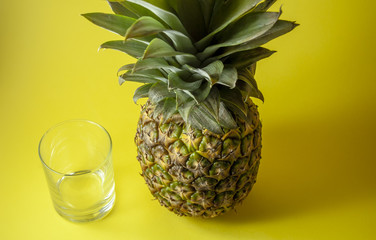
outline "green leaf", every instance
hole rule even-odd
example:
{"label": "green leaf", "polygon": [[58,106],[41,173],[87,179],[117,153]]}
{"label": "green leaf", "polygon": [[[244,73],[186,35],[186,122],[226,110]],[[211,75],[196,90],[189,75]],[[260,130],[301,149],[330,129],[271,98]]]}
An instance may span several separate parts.
{"label": "green leaf", "polygon": [[[170,5],[170,0],[147,0],[147,2],[159,8],[163,9],[167,11],[173,11],[172,7]],[[171,0],[174,1],[176,0]]]}
{"label": "green leaf", "polygon": [[208,46],[214,35],[221,31],[225,28],[230,24],[249,11],[257,5],[261,0],[216,0],[209,28],[210,33],[198,42],[196,44],[197,49],[202,49]]}
{"label": "green leaf", "polygon": [[189,65],[183,65],[182,69],[187,70],[193,74],[195,74],[202,77],[203,78],[211,84],[211,78],[209,74],[203,70],[202,69],[193,67]]}
{"label": "green leaf", "polygon": [[251,13],[246,15],[239,20],[232,24],[227,28],[223,31],[218,36],[220,43],[207,47],[203,52],[198,54],[198,58],[202,60],[206,59],[211,56],[219,49],[224,47],[237,46],[250,41],[260,36],[269,30],[277,21],[281,13],[270,12],[265,13]]}
{"label": "green leaf", "polygon": [[225,106],[226,108],[236,115],[241,118],[249,124],[253,124],[251,119],[248,115],[248,111],[247,106],[245,102],[243,102],[242,95],[242,94],[239,89],[235,88],[231,90],[225,89],[227,88],[222,88],[221,90],[220,88],[221,101]]}
{"label": "green leaf", "polygon": [[142,74],[155,77],[158,79],[160,78],[164,78],[164,81],[168,82],[167,81],[167,75],[163,74],[159,69],[146,69],[148,70],[137,71],[138,74]]}
{"label": "green leaf", "polygon": [[125,36],[127,30],[136,20],[136,19],[125,16],[112,14],[100,13],[88,13],[86,14],[82,14],[83,18],[84,17],[96,25],[123,36]]}
{"label": "green leaf", "polygon": [[129,39],[125,41],[123,40],[119,40],[111,41],[103,43],[100,47],[100,49],[104,48],[105,49],[112,49],[120,51],[125,53],[135,58],[140,58],[143,56],[144,52],[148,45],[148,43],[137,39]]}
{"label": "green leaf", "polygon": [[[137,74],[143,75],[147,75],[147,76],[156,78],[158,80],[162,81],[167,82],[167,78],[165,78],[165,77],[160,70],[156,69],[149,69],[145,70],[141,70],[137,71]],[[129,64],[122,66],[118,71],[118,76],[120,72],[124,71],[128,71],[132,70],[133,71],[135,64]],[[133,73],[128,73],[131,74]]]}
{"label": "green leaf", "polygon": [[257,89],[258,88],[257,83],[254,78],[253,70],[251,66],[250,67],[244,68],[240,70],[239,70],[238,74],[239,80],[241,80],[247,83]]}
{"label": "green leaf", "polygon": [[125,35],[125,39],[134,38],[145,37],[149,36],[154,35],[163,31],[166,30],[166,27],[156,20],[152,18],[147,16],[143,16],[136,20],[133,24],[127,31]]}
{"label": "green leaf", "polygon": [[188,117],[188,122],[198,129],[207,129],[212,132],[217,134],[221,134],[223,133],[222,129],[219,124],[206,108],[201,105],[194,105],[192,108]]}
{"label": "green leaf", "polygon": [[177,14],[177,15],[187,31],[189,32],[192,37],[194,41],[197,41],[204,37],[206,32],[206,27],[204,23],[205,22],[204,17],[204,16],[201,11],[201,6],[199,2],[201,1],[197,0],[174,0],[175,2],[175,10]]}
{"label": "green leaf", "polygon": [[189,91],[185,91],[185,93],[186,93],[192,97],[197,103],[200,103],[206,99],[209,94],[211,89],[211,84],[208,82],[206,81],[202,83],[198,89],[191,92]]}
{"label": "green leaf", "polygon": [[216,0],[198,0],[200,4],[201,8],[201,13],[204,17],[205,25],[207,30],[209,28],[210,20],[211,22],[212,13]]}
{"label": "green leaf", "polygon": [[125,65],[119,68],[117,74],[119,75],[120,72],[133,70],[133,69],[135,65],[136,64],[129,64]]}
{"label": "green leaf", "polygon": [[126,81],[136,82],[143,83],[155,83],[159,81],[166,82],[168,81],[164,79],[152,76],[145,75],[141,74],[134,74],[126,73],[119,76],[119,84],[121,85]]}
{"label": "green leaf", "polygon": [[138,99],[143,98],[149,97],[148,96],[149,91],[153,85],[151,82],[150,84],[146,84],[136,89],[135,93],[133,97],[133,100],[136,104],[138,100]]}
{"label": "green leaf", "polygon": [[173,30],[166,30],[162,32],[172,41],[172,42],[176,50],[179,51],[188,53],[195,54],[197,51],[194,45],[189,37],[177,31]]}
{"label": "green leaf", "polygon": [[253,11],[256,12],[264,12],[268,10],[277,0],[266,0],[258,5],[257,6]]}
{"label": "green leaf", "polygon": [[251,93],[252,89],[251,86],[246,83],[242,81],[238,81],[236,85],[237,85],[237,87],[240,91],[242,94],[243,100],[245,103],[250,96],[251,98]]}
{"label": "green leaf", "polygon": [[176,106],[176,102],[175,98],[166,98],[158,103],[156,107],[154,113],[156,114],[153,116],[159,116],[157,115],[162,114],[162,124],[174,114],[177,112]]}
{"label": "green leaf", "polygon": [[248,50],[253,49],[262,45],[272,40],[293,30],[298,24],[291,22],[282,20],[278,20],[272,28],[270,29],[265,33],[257,38],[246,43],[241,45],[233,46],[225,48],[224,51],[221,55],[217,56],[216,55],[216,59],[220,59],[225,57],[234,53]]}
{"label": "green leaf", "polygon": [[138,60],[134,67],[133,72],[135,72],[152,69],[161,69],[173,71],[179,71],[180,69],[170,65],[165,59],[161,58],[150,58],[148,59]]}
{"label": "green leaf", "polygon": [[254,49],[237,53],[236,53],[232,55],[228,58],[226,59],[225,63],[227,62],[229,66],[235,67],[235,68],[239,69],[250,66],[251,65],[260,60],[268,57],[275,53],[275,51],[271,51],[267,49],[260,47]]}
{"label": "green leaf", "polygon": [[247,123],[251,125],[252,123],[252,119],[243,112],[236,106],[228,103],[225,103],[225,105],[227,108],[228,109],[236,115],[241,118]]}
{"label": "green leaf", "polygon": [[[264,103],[264,98],[262,93],[261,92],[258,88],[257,83],[253,77],[254,75],[252,71],[252,68],[245,68],[240,71],[239,72],[239,80],[240,80],[238,85],[239,89],[244,89],[242,90],[246,91],[246,98],[243,100],[247,100],[248,97],[254,97],[259,99],[263,101]],[[246,85],[242,84],[242,82],[247,84]]]}
{"label": "green leaf", "polygon": [[220,100],[220,95],[218,89],[215,87],[213,87],[210,93],[206,99],[200,104],[206,108],[206,109],[219,125],[225,128],[231,129],[237,127],[237,125],[231,114],[226,108],[224,104]]}
{"label": "green leaf", "polygon": [[159,103],[157,103],[155,108],[153,112],[153,115],[151,115],[155,118],[156,118],[162,113],[164,104],[164,100],[160,101]]}
{"label": "green leaf", "polygon": [[120,86],[126,81],[125,79],[120,76],[118,76],[118,82]]}
{"label": "green leaf", "polygon": [[138,15],[134,13],[118,2],[114,1],[108,1],[109,4],[114,13],[121,15],[127,16],[135,19],[139,17]]}
{"label": "green leaf", "polygon": [[196,103],[193,98],[184,92],[180,90],[175,90],[176,96],[177,108],[184,121],[188,123],[188,117],[193,106],[197,104]]}
{"label": "green leaf", "polygon": [[177,97],[175,93],[168,90],[167,85],[166,83],[158,82],[157,81],[150,89],[149,94],[149,98],[152,103],[156,104],[162,100],[169,97],[173,98]]}
{"label": "green leaf", "polygon": [[201,86],[202,82],[202,80],[197,81],[193,81],[189,82],[182,79],[179,75],[179,73],[170,72],[168,76],[168,89],[178,89],[190,91],[193,91],[197,89]]}
{"label": "green leaf", "polygon": [[252,64],[249,68],[250,72],[251,72],[252,76],[255,76],[256,72],[256,67],[257,63],[256,62]]}
{"label": "green leaf", "polygon": [[233,88],[235,88],[238,77],[237,69],[234,67],[226,67],[221,74],[217,83],[228,87],[232,89]]}
{"label": "green leaf", "polygon": [[159,57],[166,57],[175,56],[179,54],[179,52],[176,52],[169,44],[162,40],[158,38],[156,38],[151,41],[143,55],[143,59]]}
{"label": "green leaf", "polygon": [[193,100],[192,97],[185,93],[184,91],[180,90],[175,90],[176,95],[177,107],[179,108],[183,105],[190,100]]}
{"label": "green leaf", "polygon": [[251,84],[245,81],[238,81],[237,84],[237,88],[241,91],[243,98],[244,102],[246,102],[249,97],[252,97],[257,98],[264,102],[264,98],[262,93],[256,88]]}
{"label": "green leaf", "polygon": [[203,68],[201,69],[204,71],[209,75],[211,80],[211,84],[214,85],[217,81],[218,83],[219,78],[222,73],[224,68],[224,63],[223,65],[222,61],[217,61],[210,63],[210,64]]}
{"label": "green leaf", "polygon": [[220,91],[220,95],[221,99],[226,105],[227,106],[231,106],[235,107],[241,111],[244,115],[247,115],[247,111],[246,106],[243,100],[242,101],[242,96],[241,92],[237,88],[231,89],[225,88],[221,88]]}
{"label": "green leaf", "polygon": [[158,20],[168,26],[172,29],[176,30],[188,36],[190,36],[189,35],[177,16],[172,13],[161,8],[155,6],[145,1],[139,0],[126,0],[123,4],[130,6],[136,12],[141,16],[149,16]]}
{"label": "green leaf", "polygon": [[220,97],[218,89],[215,87],[213,87],[210,92],[207,98],[200,104],[203,104],[207,109],[215,118],[218,122],[220,117],[219,113],[220,101]]}
{"label": "green leaf", "polygon": [[221,27],[226,26],[230,23],[231,23],[249,11],[257,5],[262,0],[230,0],[232,1],[226,0],[217,0],[213,11],[214,12],[211,23],[210,28],[210,30],[214,30]]}
{"label": "green leaf", "polygon": [[220,102],[219,109],[219,117],[220,115],[219,121],[220,125],[225,128],[229,129],[233,129],[237,127],[237,124],[232,115],[227,109],[224,103],[222,102]]}
{"label": "green leaf", "polygon": [[196,57],[194,56],[186,53],[180,52],[175,51],[169,44],[162,40],[158,38],[154,38],[150,43],[145,52],[144,51],[143,59],[151,58],[170,57],[180,55],[189,55],[194,58]]}
{"label": "green leaf", "polygon": [[195,55],[187,54],[183,55],[178,55],[174,57],[178,63],[178,64],[182,66],[185,65],[189,65],[193,67],[199,67],[201,63],[201,61],[199,61]]}

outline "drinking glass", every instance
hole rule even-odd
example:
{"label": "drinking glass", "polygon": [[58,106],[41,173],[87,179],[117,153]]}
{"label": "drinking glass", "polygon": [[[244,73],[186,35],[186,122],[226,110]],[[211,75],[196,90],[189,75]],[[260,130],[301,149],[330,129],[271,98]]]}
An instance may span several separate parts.
{"label": "drinking glass", "polygon": [[115,189],[114,176],[112,162],[112,142],[109,133],[100,125],[91,121],[85,120],[69,120],[56,125],[47,131],[40,140],[39,147],[39,154],[44,170],[53,204],[57,212],[63,217],[71,221],[78,222],[84,222],[96,220],[102,218],[108,214],[114,206],[115,196]]}

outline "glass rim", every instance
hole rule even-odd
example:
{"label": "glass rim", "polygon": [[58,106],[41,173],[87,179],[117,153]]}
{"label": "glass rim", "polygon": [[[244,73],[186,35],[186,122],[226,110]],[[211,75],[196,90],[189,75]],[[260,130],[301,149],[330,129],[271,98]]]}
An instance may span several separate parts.
{"label": "glass rim", "polygon": [[[90,172],[95,171],[99,169],[106,163],[110,160],[110,157],[112,153],[112,141],[111,137],[109,133],[104,127],[97,123],[93,121],[85,119],[69,119],[71,120],[66,120],[56,124],[51,127],[44,133],[39,142],[38,147],[38,153],[40,160],[45,168],[49,169],[48,170],[60,175],[66,176],[69,173],[63,173],[56,170],[50,167],[44,160],[41,154],[41,146],[44,139],[47,134],[54,129],[55,129],[60,126],[70,122],[82,122],[91,124],[96,126],[103,130],[106,134],[109,140],[109,150],[107,155],[105,159],[98,164],[99,165],[92,169],[90,169]],[[76,175],[71,175],[74,176]]]}

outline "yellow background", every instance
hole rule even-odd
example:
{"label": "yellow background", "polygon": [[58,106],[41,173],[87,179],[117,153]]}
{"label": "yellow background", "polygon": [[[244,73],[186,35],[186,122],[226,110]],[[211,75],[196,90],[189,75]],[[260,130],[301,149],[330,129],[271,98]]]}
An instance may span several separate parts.
{"label": "yellow background", "polygon": [[[139,174],[140,170],[133,141],[140,107],[133,103],[132,94],[138,85],[129,82],[119,88],[115,71],[124,64],[132,62],[132,59],[121,53],[109,50],[96,53],[100,44],[117,36],[93,25],[80,16],[81,13],[98,11],[111,12],[104,0],[67,0],[63,1],[39,0],[8,1],[2,0],[0,4],[0,134],[1,163],[0,184],[0,239],[165,239],[299,239],[375,239],[376,233],[376,90],[376,38],[376,4],[372,0],[344,1],[317,1],[283,0],[276,5],[283,4],[283,19],[296,20],[302,26],[266,46],[279,52],[258,65],[256,77],[265,96],[265,105],[259,102],[263,123],[263,157],[257,184],[251,194],[237,210],[220,217],[208,220],[178,217],[161,207],[152,197]],[[75,224],[62,219],[53,209],[37,150],[38,142],[44,131],[56,123],[75,118],[90,119],[103,125],[112,134],[117,198],[116,205],[111,214],[102,221],[84,224]]]}

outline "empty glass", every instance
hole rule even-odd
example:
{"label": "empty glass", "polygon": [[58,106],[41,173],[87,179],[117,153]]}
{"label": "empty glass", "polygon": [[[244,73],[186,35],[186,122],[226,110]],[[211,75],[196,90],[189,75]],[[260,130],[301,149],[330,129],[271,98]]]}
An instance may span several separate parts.
{"label": "empty glass", "polygon": [[103,127],[96,123],[85,120],[69,120],[54,126],[45,133],[39,143],[39,155],[43,165],[53,203],[56,210],[59,214],[70,221],[79,222],[83,222],[90,221],[102,218],[110,212],[114,204],[115,198],[115,191],[114,176],[112,162],[112,144],[110,135]]}

